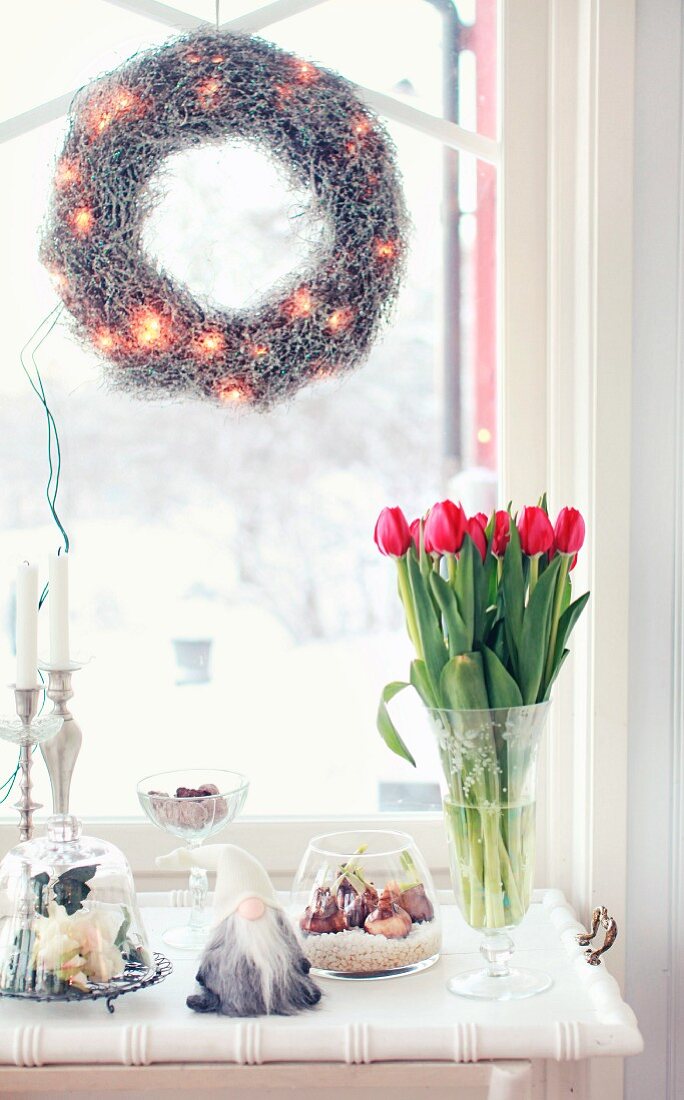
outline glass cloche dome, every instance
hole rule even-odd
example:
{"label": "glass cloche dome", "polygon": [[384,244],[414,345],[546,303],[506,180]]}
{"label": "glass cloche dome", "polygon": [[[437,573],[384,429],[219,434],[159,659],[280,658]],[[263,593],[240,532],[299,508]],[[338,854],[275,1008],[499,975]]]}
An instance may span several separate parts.
{"label": "glass cloche dome", "polygon": [[49,817],[46,836],[21,843],[9,851],[0,864],[0,995],[69,1000],[90,994],[133,969],[150,966],[151,958],[135,895],[133,880],[128,862],[118,848],[102,840],[82,835],[79,819],[69,814]]}

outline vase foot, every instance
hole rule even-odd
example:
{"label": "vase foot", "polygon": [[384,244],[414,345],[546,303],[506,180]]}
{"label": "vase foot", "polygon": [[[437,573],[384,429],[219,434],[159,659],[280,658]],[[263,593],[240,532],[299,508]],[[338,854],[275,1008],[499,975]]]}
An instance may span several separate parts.
{"label": "vase foot", "polygon": [[167,929],[162,935],[162,939],[165,944],[176,949],[196,953],[202,951],[208,938],[210,931],[210,926],[196,927],[187,924]]}
{"label": "vase foot", "polygon": [[511,968],[507,974],[492,975],[482,968],[466,971],[457,975],[448,981],[447,986],[450,992],[460,996],[493,1001],[504,1001],[522,999],[547,991],[553,984],[551,977],[542,971],[523,968]]}

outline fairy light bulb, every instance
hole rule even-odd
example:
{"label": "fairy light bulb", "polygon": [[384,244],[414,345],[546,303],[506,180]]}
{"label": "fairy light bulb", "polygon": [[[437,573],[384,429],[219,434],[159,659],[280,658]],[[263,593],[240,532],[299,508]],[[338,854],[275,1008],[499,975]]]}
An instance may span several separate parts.
{"label": "fairy light bulb", "polygon": [[225,341],[223,335],[217,331],[212,331],[203,334],[199,340],[199,346],[202,353],[207,356],[211,356],[220,352],[225,348]]}
{"label": "fairy light bulb", "polygon": [[216,78],[211,77],[199,84],[198,91],[198,95],[203,106],[206,107],[212,106],[221,87],[221,82]]}
{"label": "fairy light bulb", "polygon": [[105,327],[98,329],[95,335],[95,342],[98,348],[103,351],[108,351],[114,348],[116,341],[115,337],[111,330]]}
{"label": "fairy light bulb", "polygon": [[200,63],[201,59],[200,55],[194,52],[186,54],[185,59],[188,63],[192,64],[196,64]]}
{"label": "fairy light bulb", "polygon": [[342,331],[348,327],[352,318],[352,312],[348,307],[343,307],[334,310],[329,316],[327,320],[326,326],[329,331],[334,334]]}
{"label": "fairy light bulb", "polygon": [[397,241],[377,239],[374,246],[376,257],[382,260],[393,259],[397,252]]}
{"label": "fairy light bulb", "polygon": [[217,54],[211,57],[211,59],[212,63],[217,64],[221,64],[224,60],[224,56],[219,54]]}
{"label": "fairy light bulb", "polygon": [[217,397],[223,404],[234,405],[240,404],[246,400],[247,396],[245,387],[238,383],[233,378],[225,378],[218,381],[214,388]]}
{"label": "fairy light bulb", "polygon": [[355,119],[352,125],[352,130],[354,134],[360,137],[366,136],[370,132],[371,126],[369,120],[362,116]]}
{"label": "fairy light bulb", "polygon": [[315,66],[310,63],[304,61],[297,64],[297,79],[299,83],[305,84],[309,84],[313,82],[317,79],[319,74]]}
{"label": "fairy light bulb", "polygon": [[66,188],[79,181],[80,175],[76,162],[71,160],[63,160],[58,163],[55,175],[55,183],[57,188],[61,190]]}
{"label": "fairy light bulb", "polygon": [[257,359],[262,358],[268,354],[269,350],[268,344],[260,343],[257,343],[250,345],[249,350],[251,357]]}
{"label": "fairy light bulb", "polygon": [[94,113],[91,120],[92,128],[96,134],[101,134],[108,129],[111,124],[118,119],[127,115],[134,111],[141,114],[142,104],[138,97],[127,89],[120,89],[111,93],[103,102],[100,109]]}
{"label": "fairy light bulb", "polygon": [[313,310],[313,300],[310,290],[306,287],[300,287],[294,293],[286,304],[286,311],[291,319],[299,319],[309,317]]}
{"label": "fairy light bulb", "polygon": [[78,236],[84,236],[88,235],[94,223],[94,216],[92,210],[87,207],[80,207],[73,211],[71,220],[74,230]]}
{"label": "fairy light bulb", "polygon": [[134,319],[133,330],[137,342],[142,346],[158,346],[163,342],[164,336],[162,318],[160,314],[150,309],[144,309],[139,312]]}

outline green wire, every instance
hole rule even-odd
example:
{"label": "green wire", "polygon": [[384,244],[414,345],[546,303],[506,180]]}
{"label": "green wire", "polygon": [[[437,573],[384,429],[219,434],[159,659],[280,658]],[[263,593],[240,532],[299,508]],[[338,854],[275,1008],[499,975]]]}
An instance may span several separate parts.
{"label": "green wire", "polygon": [[[61,447],[56,422],[47,401],[43,380],[35,357],[37,352],[56,326],[64,307],[59,302],[38,325],[20,352],[20,360],[21,366],[32,388],[42,405],[46,416],[48,443],[48,479],[45,492],[51,515],[62,537],[64,553],[69,553],[70,542],[68,534],[58,514],[56,506],[61,474]],[[20,767],[18,762],[15,770],[0,787],[0,792],[7,790],[0,800],[0,805],[7,801],[15,783]],[[38,609],[41,609],[48,595],[49,586],[46,582],[39,599]],[[27,353],[30,357],[30,362],[35,376],[35,380],[25,360]],[[43,688],[43,697],[39,714],[45,705],[46,694]],[[43,676],[39,673],[43,682]]]}

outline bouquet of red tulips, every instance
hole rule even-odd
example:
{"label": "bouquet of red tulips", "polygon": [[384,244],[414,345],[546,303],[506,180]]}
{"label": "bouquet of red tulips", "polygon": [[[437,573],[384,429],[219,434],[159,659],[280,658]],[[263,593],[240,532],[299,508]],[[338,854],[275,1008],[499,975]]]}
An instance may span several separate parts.
{"label": "bouquet of red tulips", "polygon": [[[435,728],[447,789],[444,805],[454,886],[460,891],[464,916],[473,927],[490,930],[513,926],[522,919],[530,903],[534,874],[536,757],[552,687],[567,654],[568,638],[587,601],[588,592],[573,601],[571,572],[584,539],[584,522],[577,509],[563,508],[552,526],[544,496],[537,506],[524,508],[516,518],[507,510],[467,517],[462,507],[448,500],[434,505],[424,518],[409,524],[400,508],[385,508],[377,521],[374,538],[381,552],[395,559],[408,632],[416,652],[409,681],[424,702]],[[378,711],[378,730],[389,748],[415,766],[415,761],[389,716],[387,703],[410,683],[392,682],[384,688]]]}
{"label": "bouquet of red tulips", "polygon": [[[408,632],[417,655],[411,666],[410,682],[428,708],[455,710],[515,707],[545,701],[567,656],[569,636],[588,599],[588,592],[573,601],[571,573],[584,540],[585,523],[577,509],[563,507],[552,525],[544,495],[537,506],[525,506],[517,517],[504,510],[468,517],[460,505],[448,500],[435,504],[424,517],[409,523],[400,508],[384,508],[377,521],[374,537],[380,552],[395,559]],[[409,683],[395,681],[385,687],[378,711],[378,730],[390,749],[416,766],[414,760],[391,720],[386,704]]]}

